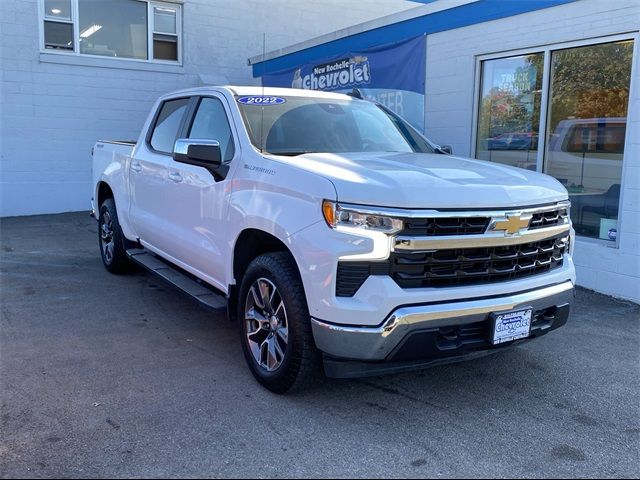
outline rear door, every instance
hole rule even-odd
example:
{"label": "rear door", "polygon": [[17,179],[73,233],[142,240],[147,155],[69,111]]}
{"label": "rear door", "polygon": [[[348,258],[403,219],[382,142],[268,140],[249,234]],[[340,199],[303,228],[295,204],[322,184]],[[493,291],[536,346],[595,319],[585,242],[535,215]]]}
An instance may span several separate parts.
{"label": "rear door", "polygon": [[[169,247],[169,254],[183,264],[182,266],[196,274],[204,274],[207,280],[226,292],[225,267],[229,255],[226,243],[226,220],[228,209],[228,201],[227,197],[230,193],[230,175],[223,176],[204,167],[181,163],[170,159],[168,167],[167,191],[166,200],[170,206],[166,212],[174,240]],[[223,163],[230,165],[239,156],[238,145],[234,138],[234,129],[230,121],[231,117],[226,100],[223,96],[211,95],[197,98],[192,113],[183,128],[182,137],[191,139],[214,140],[219,142]]]}
{"label": "rear door", "polygon": [[166,100],[159,107],[155,118],[151,125],[144,144],[139,146],[129,168],[131,193],[130,214],[131,221],[136,233],[143,243],[157,250],[165,252],[170,245],[172,234],[168,231],[169,225],[166,215],[168,204],[166,200],[167,170],[172,154],[175,141],[184,124],[191,98],[186,97]]}

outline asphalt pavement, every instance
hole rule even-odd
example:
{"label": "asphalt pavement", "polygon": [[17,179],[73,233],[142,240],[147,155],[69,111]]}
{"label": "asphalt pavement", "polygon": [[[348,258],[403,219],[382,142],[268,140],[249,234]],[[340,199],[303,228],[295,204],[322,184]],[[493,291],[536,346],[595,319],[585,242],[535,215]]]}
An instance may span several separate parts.
{"label": "asphalt pavement", "polygon": [[204,309],[143,271],[119,277],[107,273],[100,262],[95,222],[85,213],[1,219],[0,224],[0,415],[0,475],[4,477],[612,477],[640,477],[640,306],[579,289],[568,325],[540,339],[479,360],[405,374],[358,380],[325,380],[310,391],[292,396],[277,396],[259,387],[245,366],[236,325]]}

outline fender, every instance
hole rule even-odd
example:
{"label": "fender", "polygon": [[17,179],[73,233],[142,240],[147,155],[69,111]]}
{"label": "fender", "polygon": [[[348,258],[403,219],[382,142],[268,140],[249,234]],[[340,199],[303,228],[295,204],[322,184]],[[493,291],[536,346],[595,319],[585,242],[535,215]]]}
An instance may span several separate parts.
{"label": "fender", "polygon": [[[323,220],[321,208],[322,201],[326,199],[337,200],[335,188],[332,182],[316,174],[300,169],[271,157],[264,156],[254,151],[254,155],[247,155],[241,162],[236,171],[229,199],[228,222],[229,231],[227,235],[229,251],[233,253],[240,234],[247,229],[256,229],[272,235],[286,245],[293,254],[294,250],[291,245],[291,238],[295,233]],[[232,258],[227,265],[226,279],[228,285],[234,285],[239,280],[234,278],[233,266],[234,262]]]}

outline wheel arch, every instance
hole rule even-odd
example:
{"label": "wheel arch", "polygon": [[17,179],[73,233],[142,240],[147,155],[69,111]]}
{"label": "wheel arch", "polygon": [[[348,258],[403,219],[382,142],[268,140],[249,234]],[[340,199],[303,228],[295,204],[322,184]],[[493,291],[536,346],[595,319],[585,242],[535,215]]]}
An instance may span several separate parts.
{"label": "wheel arch", "polygon": [[96,189],[96,206],[98,210],[102,204],[106,199],[111,198],[115,201],[115,197],[112,189],[108,183],[103,180],[98,182]]}
{"label": "wheel arch", "polygon": [[300,275],[300,269],[291,250],[284,241],[272,234],[260,229],[254,228],[246,228],[240,232],[236,239],[233,250],[232,272],[235,283],[229,286],[229,315],[231,319],[235,319],[235,312],[237,304],[239,289],[243,278],[251,262],[260,255],[277,252],[285,252],[289,254],[294,263],[299,275]]}
{"label": "wheel arch", "polygon": [[118,221],[123,234],[123,240],[125,243],[126,248],[133,248],[139,246],[138,239],[132,232],[126,216],[127,211],[119,211],[119,207],[126,203],[123,200],[119,205],[114,191],[109,183],[104,180],[99,180],[96,186],[96,194],[95,217],[99,221],[100,209],[104,201],[108,199],[112,199],[114,203],[118,217]]}
{"label": "wheel arch", "polygon": [[250,263],[259,256],[267,253],[278,252],[288,252],[293,259],[293,254],[287,245],[280,239],[272,234],[256,228],[246,228],[240,232],[236,240],[233,251],[233,277],[237,284],[240,283]]}

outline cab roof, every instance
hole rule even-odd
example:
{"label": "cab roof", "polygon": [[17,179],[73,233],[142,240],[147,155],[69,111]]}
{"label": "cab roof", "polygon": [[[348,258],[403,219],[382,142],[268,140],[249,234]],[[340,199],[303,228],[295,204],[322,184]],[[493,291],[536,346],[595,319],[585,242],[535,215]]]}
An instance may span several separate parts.
{"label": "cab roof", "polygon": [[344,94],[340,93],[311,90],[288,88],[265,87],[255,86],[232,86],[226,85],[224,86],[207,86],[192,88],[173,92],[169,95],[173,96],[177,94],[188,94],[192,95],[205,94],[214,90],[224,89],[235,95],[245,96],[254,95],[281,96],[296,97],[308,97],[330,99],[339,99],[346,100],[355,98]]}

